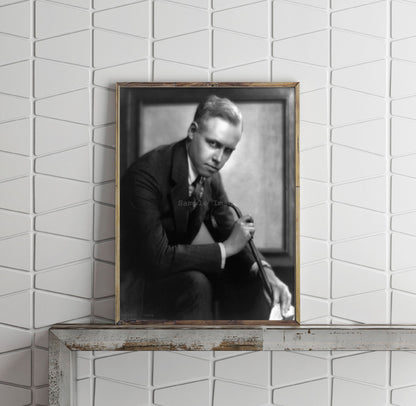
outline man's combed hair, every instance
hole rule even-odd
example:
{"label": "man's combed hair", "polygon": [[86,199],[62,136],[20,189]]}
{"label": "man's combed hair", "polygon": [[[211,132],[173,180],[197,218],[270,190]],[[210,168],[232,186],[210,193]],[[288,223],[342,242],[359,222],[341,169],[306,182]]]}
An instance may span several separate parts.
{"label": "man's combed hair", "polygon": [[242,124],[242,116],[241,112],[237,106],[230,100],[226,98],[221,98],[215,95],[211,95],[204,101],[199,104],[195,113],[194,117],[194,121],[199,125],[203,124],[204,120],[211,118],[218,117],[223,119],[234,125]]}

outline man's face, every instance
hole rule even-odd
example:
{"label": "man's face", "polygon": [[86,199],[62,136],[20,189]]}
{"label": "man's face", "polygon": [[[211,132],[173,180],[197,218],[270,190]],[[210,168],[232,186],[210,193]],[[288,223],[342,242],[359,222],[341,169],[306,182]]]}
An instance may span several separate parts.
{"label": "man's face", "polygon": [[234,125],[223,119],[218,117],[213,117],[205,120],[199,125],[193,121],[188,131],[188,137],[191,141],[188,144],[188,152],[191,160],[198,174],[202,176],[209,177],[221,169],[228,160],[240,140],[242,133],[242,124]]}

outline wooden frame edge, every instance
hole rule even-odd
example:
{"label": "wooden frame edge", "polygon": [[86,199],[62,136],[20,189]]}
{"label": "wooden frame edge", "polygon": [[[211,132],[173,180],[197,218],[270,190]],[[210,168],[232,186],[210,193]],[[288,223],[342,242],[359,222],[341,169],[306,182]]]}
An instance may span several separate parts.
{"label": "wooden frame edge", "polygon": [[300,82],[118,82],[116,87],[128,87],[132,88],[137,87],[173,87],[198,87],[203,88],[214,87],[230,87],[234,88],[243,87],[241,88],[250,87],[295,87]]}
{"label": "wooden frame edge", "polygon": [[195,328],[194,326],[182,327],[179,333],[176,326],[131,326],[64,324],[52,326],[49,331],[49,405],[54,406],[69,406],[74,404],[76,381],[76,351],[164,351],[168,350],[183,351],[305,351],[416,351],[416,325],[311,325],[302,327],[296,326],[289,327],[275,326],[270,327],[221,329],[209,326]]}
{"label": "wooden frame edge", "polygon": [[120,91],[121,87],[118,82],[116,86],[116,145],[115,190],[115,322],[116,324],[120,322],[120,196],[119,173],[119,160],[120,148],[119,144],[120,136],[120,103],[119,105],[120,97]]}
{"label": "wooden frame edge", "polygon": [[296,243],[295,273],[295,290],[296,294],[295,303],[296,304],[295,311],[295,319],[300,325],[301,321],[300,317],[300,83],[296,82],[295,86],[296,120],[295,126],[296,125],[295,157],[296,161],[295,165],[296,169],[295,168],[296,204],[296,238],[295,245]]}
{"label": "wooden frame edge", "polygon": [[70,350],[62,339],[51,328],[49,331],[49,350],[48,354],[49,366],[48,374],[49,392],[49,406],[68,406],[74,404],[72,395],[76,384],[75,369],[76,361],[75,359],[76,353]]}

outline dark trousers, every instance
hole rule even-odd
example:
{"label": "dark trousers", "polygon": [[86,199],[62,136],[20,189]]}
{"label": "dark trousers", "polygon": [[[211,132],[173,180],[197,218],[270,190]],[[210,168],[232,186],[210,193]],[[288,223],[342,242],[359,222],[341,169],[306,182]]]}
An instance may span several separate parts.
{"label": "dark trousers", "polygon": [[218,274],[206,275],[198,271],[189,271],[177,273],[160,278],[146,281],[144,292],[143,319],[168,320],[267,320],[269,316],[270,306],[266,299],[261,282],[258,276],[250,273],[240,273],[226,269]]}

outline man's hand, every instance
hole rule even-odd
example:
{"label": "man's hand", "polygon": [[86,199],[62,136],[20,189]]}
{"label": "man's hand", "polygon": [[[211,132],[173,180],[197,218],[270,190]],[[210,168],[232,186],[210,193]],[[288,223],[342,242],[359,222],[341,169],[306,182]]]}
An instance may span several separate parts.
{"label": "man's hand", "polygon": [[234,226],[230,236],[223,244],[226,252],[226,257],[234,255],[241,251],[252,237],[254,235],[255,229],[254,223],[252,217],[248,215],[245,215],[238,219],[234,224]]}
{"label": "man's hand", "polygon": [[[273,301],[272,306],[280,304],[281,313],[284,318],[291,316],[290,312],[291,310],[291,302],[292,296],[286,284],[285,284],[278,279],[270,265],[266,261],[262,261],[263,267],[265,273],[273,292]],[[258,272],[258,267],[257,263],[254,263],[250,271]]]}

